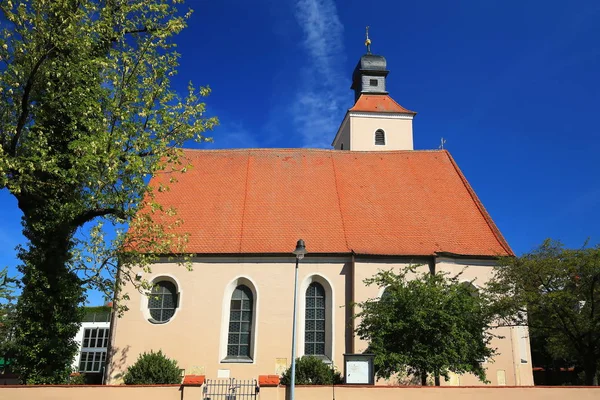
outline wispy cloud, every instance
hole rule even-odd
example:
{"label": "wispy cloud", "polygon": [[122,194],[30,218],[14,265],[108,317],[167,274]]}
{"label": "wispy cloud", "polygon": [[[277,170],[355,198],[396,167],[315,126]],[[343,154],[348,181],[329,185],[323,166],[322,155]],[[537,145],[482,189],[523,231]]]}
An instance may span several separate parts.
{"label": "wispy cloud", "polygon": [[329,147],[343,115],[343,109],[351,98],[348,92],[347,85],[343,77],[343,63],[345,58],[343,42],[343,26],[340,21],[335,4],[333,0],[297,0],[295,6],[295,16],[303,32],[303,46],[308,54],[307,63],[303,68],[300,86],[294,98],[294,103],[291,109],[295,128],[302,137],[304,147]]}

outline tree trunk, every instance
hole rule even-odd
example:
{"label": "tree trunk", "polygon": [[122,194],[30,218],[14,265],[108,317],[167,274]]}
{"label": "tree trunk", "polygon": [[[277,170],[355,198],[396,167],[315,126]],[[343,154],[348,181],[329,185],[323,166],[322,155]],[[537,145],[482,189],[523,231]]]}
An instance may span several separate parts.
{"label": "tree trunk", "polygon": [[427,372],[422,371],[421,374],[421,385],[423,386],[427,386]]}
{"label": "tree trunk", "polygon": [[18,268],[23,275],[22,279],[23,289],[17,304],[17,318],[15,339],[17,350],[16,363],[22,378],[27,383],[49,383],[53,384],[66,383],[71,369],[71,364],[76,353],[78,346],[74,339],[78,331],[83,317],[81,306],[84,299],[84,292],[79,277],[69,268],[74,244],[72,237],[74,230],[69,224],[52,218],[52,208],[57,202],[66,200],[58,195],[50,196],[47,200],[25,195],[19,197],[19,205],[24,214],[23,223],[25,236],[28,240],[28,248],[21,248],[18,255],[22,263]]}
{"label": "tree trunk", "polygon": [[441,386],[440,383],[440,377],[439,373],[436,372],[434,376],[435,386]]}
{"label": "tree trunk", "polygon": [[27,251],[22,250],[20,256],[24,264],[19,268],[23,274],[23,290],[17,304],[17,317],[16,338],[17,352],[16,361],[25,383],[47,383],[56,384],[65,383],[69,375],[72,361],[77,351],[78,346],[74,339],[79,329],[82,318],[81,302],[85,299],[80,280],[75,273],[69,270],[68,263],[71,253],[68,240],[59,240],[62,244],[49,240],[51,244],[42,248],[31,243]]}

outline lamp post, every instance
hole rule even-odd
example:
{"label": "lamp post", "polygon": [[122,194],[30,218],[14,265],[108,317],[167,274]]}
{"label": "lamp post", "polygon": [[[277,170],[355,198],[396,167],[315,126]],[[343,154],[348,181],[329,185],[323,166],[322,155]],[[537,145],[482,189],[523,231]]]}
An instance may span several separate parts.
{"label": "lamp post", "polygon": [[297,242],[296,248],[292,253],[296,255],[295,272],[293,312],[292,349],[292,356],[291,354],[292,361],[291,366],[290,389],[290,400],[295,400],[295,378],[296,356],[296,335],[297,313],[298,270],[298,266],[299,260],[305,257],[306,251],[304,240],[300,239]]}

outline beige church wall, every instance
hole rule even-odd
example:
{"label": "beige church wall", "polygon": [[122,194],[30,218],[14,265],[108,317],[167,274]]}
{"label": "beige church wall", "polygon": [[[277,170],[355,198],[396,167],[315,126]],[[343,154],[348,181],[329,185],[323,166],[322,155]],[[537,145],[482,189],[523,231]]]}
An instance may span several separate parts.
{"label": "beige church wall", "polygon": [[[117,320],[113,332],[112,360],[109,366],[110,383],[119,383],[126,368],[133,363],[142,352],[162,350],[168,357],[175,359],[187,374],[205,375],[210,379],[225,377],[244,379],[255,378],[259,375],[278,374],[289,365],[291,358],[290,350],[292,323],[294,272],[295,261],[294,257],[284,258],[265,257],[261,258],[200,259],[195,261],[191,272],[173,263],[164,262],[154,265],[151,272],[142,277],[154,282],[159,276],[176,282],[180,295],[179,306],[173,318],[166,324],[154,324],[148,321],[147,298],[131,287],[125,288],[131,298],[126,303],[130,310]],[[304,349],[304,302],[306,290],[312,279],[321,282],[327,291],[328,305],[328,332],[326,342],[329,356],[339,370],[343,370],[343,353],[363,352],[369,345],[354,335],[353,329],[358,322],[352,319],[353,310],[348,304],[382,296],[383,289],[373,286],[365,286],[363,281],[381,270],[399,269],[409,265],[418,265],[419,272],[430,271],[429,259],[356,259],[353,269],[350,257],[324,258],[306,257],[299,265],[297,356],[302,356]],[[494,339],[492,345],[498,349],[499,355],[486,363],[489,381],[494,385],[529,385],[533,383],[527,333],[516,328],[500,327],[496,332],[505,339]],[[230,296],[236,284],[245,283],[255,292],[253,335],[252,363],[224,362],[227,340]],[[454,274],[463,271],[463,279],[483,284],[491,276],[493,264],[485,260],[471,260],[467,261],[437,258],[436,269]],[[473,375],[452,376],[445,386],[482,385]],[[522,355],[527,362],[521,363]]]}
{"label": "beige church wall", "polygon": [[343,121],[337,136],[333,144],[334,149],[338,150],[342,150],[342,143],[343,145],[343,150],[348,150],[352,149],[352,144],[350,138],[350,125],[349,118],[346,116]]}
{"label": "beige church wall", "polygon": [[[413,141],[412,119],[381,117],[371,117],[350,115],[350,131],[351,135],[350,140],[352,144],[351,150],[364,151],[414,150]],[[386,143],[385,145],[375,145],[375,132],[378,128],[384,130]]]}
{"label": "beige church wall", "polygon": [[[498,353],[493,360],[485,361],[487,379],[494,385],[503,386],[528,386],[533,385],[533,376],[529,335],[526,327],[504,327],[500,326],[490,330],[493,334],[503,338],[493,338],[491,347],[496,348]],[[483,287],[493,277],[495,260],[473,259],[454,259],[446,257],[437,257],[436,262],[436,272],[445,272],[452,276],[460,275],[459,281],[471,282],[477,287]],[[474,375],[464,375],[459,377],[454,377],[445,384],[466,386],[482,384]]]}
{"label": "beige church wall", "polygon": [[[180,293],[179,306],[172,320],[163,324],[154,324],[148,321],[147,298],[131,287],[125,288],[131,298],[126,303],[129,309],[121,318],[117,319],[113,333],[113,358],[109,366],[111,383],[120,383],[122,374],[128,366],[134,363],[140,353],[160,349],[169,357],[175,359],[187,374],[205,375],[209,378],[228,377],[243,379],[255,378],[259,375],[280,373],[291,361],[290,345],[291,341],[295,258],[283,259],[233,259],[215,262],[199,261],[194,263],[192,272],[172,263],[162,263],[154,265],[150,274],[145,274],[143,278],[153,281],[160,277],[166,277],[176,282]],[[333,352],[334,365],[342,365],[348,331],[346,321],[346,300],[350,282],[347,278],[350,264],[341,260],[317,260],[307,257],[299,263],[299,300],[297,354],[302,356],[304,348],[304,296],[311,278],[332,289],[326,298],[332,298],[330,309],[332,323],[326,343]],[[229,313],[225,310],[231,298],[225,294],[229,287],[231,292],[239,278],[242,283],[248,284],[256,292],[255,297],[253,333],[254,340],[253,359],[251,363],[223,362],[226,350]]]}
{"label": "beige church wall", "polygon": [[[496,336],[492,341],[490,346],[497,349],[498,353],[493,360],[484,360],[487,378],[491,385],[508,386],[526,386],[533,385],[533,378],[528,335],[523,327],[494,327],[491,332]],[[427,259],[416,259],[404,262],[399,262],[392,259],[380,259],[363,262],[357,261],[355,268],[355,301],[359,303],[368,299],[380,297],[384,290],[374,285],[368,286],[363,285],[364,279],[369,278],[381,270],[398,270],[409,265],[418,266],[417,271],[421,273],[431,270]],[[492,277],[494,264],[494,260],[470,259],[455,259],[436,256],[435,267],[436,272],[446,272],[451,276],[461,274],[459,280],[467,281],[481,287]],[[450,380],[442,382],[444,386],[477,386],[485,384],[469,373],[464,375],[452,375]],[[354,341],[355,352],[362,352],[367,349],[368,343],[355,336]],[[379,381],[378,385],[386,385],[394,382]],[[522,363],[522,358],[528,362]],[[355,325],[360,322],[356,320]]]}

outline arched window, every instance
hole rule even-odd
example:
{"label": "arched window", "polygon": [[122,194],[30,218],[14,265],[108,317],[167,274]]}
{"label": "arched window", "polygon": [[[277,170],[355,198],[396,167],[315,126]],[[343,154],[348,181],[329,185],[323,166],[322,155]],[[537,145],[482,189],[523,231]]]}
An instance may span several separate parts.
{"label": "arched window", "polygon": [[344,146],[342,142],[341,144],[341,146],[340,150],[344,150]]}
{"label": "arched window", "polygon": [[253,294],[249,287],[245,285],[239,285],[233,292],[231,299],[227,351],[227,359],[251,359],[251,341],[253,314]]}
{"label": "arched window", "polygon": [[378,129],[375,133],[375,145],[384,145],[386,144],[385,139],[385,133],[382,129]]}
{"label": "arched window", "polygon": [[173,282],[165,280],[160,280],[155,282],[148,299],[148,308],[150,315],[150,321],[156,323],[164,323],[169,321],[175,313],[178,303],[178,298],[177,287]]}
{"label": "arched window", "polygon": [[305,355],[325,355],[326,321],[326,305],[325,290],[321,284],[317,282],[312,282],[309,286],[306,292],[305,323]]}

